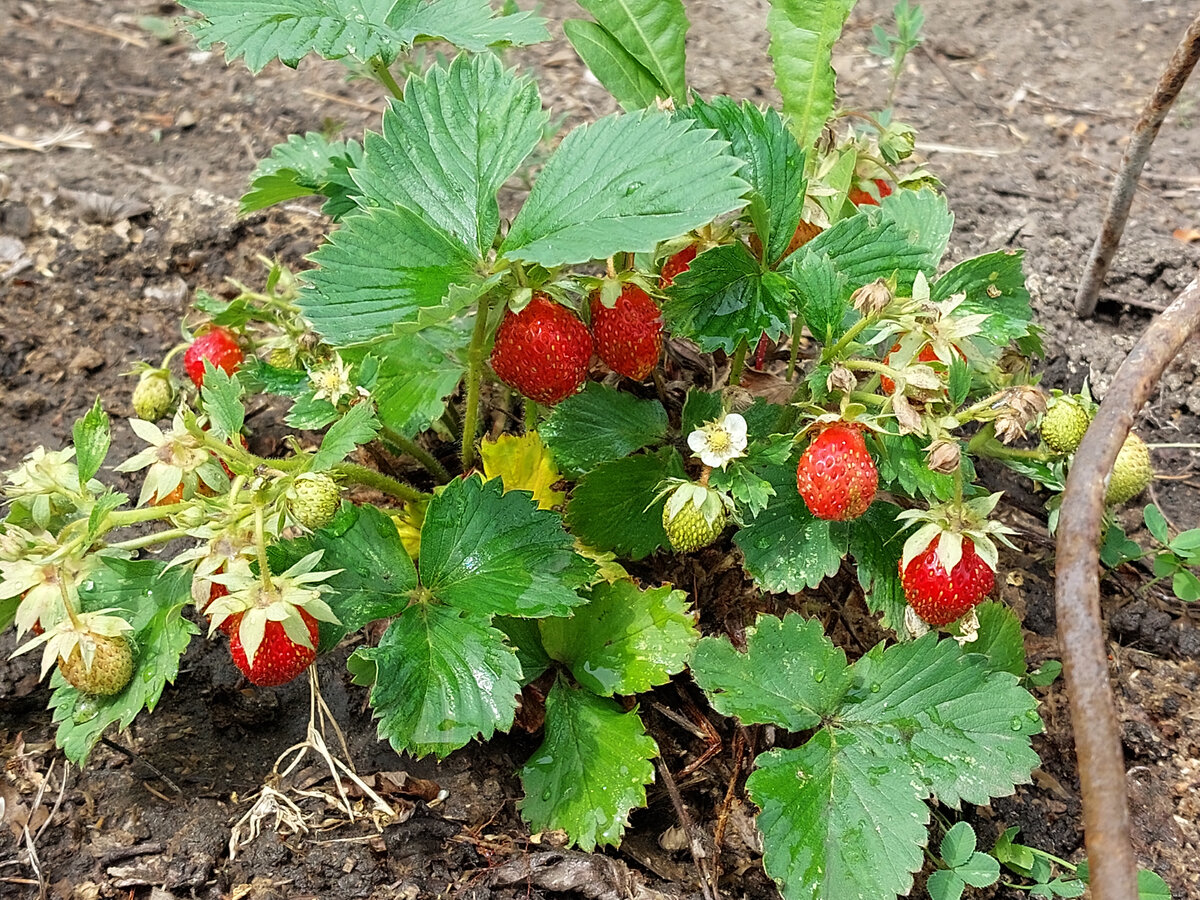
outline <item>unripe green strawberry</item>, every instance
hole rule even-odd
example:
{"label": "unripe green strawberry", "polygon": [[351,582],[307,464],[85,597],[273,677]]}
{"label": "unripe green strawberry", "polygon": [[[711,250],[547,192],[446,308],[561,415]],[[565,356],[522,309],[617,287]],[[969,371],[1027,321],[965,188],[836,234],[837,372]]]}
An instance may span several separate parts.
{"label": "unripe green strawberry", "polygon": [[165,418],[174,406],[175,392],[168,372],[161,369],[149,369],[142,374],[132,394],[132,406],[137,417],[146,421],[155,422]]}
{"label": "unripe green strawberry", "polygon": [[108,696],[120,693],[131,680],[134,664],[132,646],[126,637],[92,634],[82,639],[94,641],[95,649],[90,670],[86,667],[78,643],[73,647],[67,659],[59,657],[58,666],[64,677],[73,687],[85,694]]}
{"label": "unripe green strawberry", "polygon": [[330,476],[322,473],[306,473],[297,477],[288,495],[288,509],[293,518],[302,526],[315,530],[327,525],[337,512],[340,505],[340,488]]}
{"label": "unripe green strawberry", "polygon": [[669,507],[664,507],[663,525],[672,548],[678,552],[691,552],[711,544],[724,529],[728,516],[723,507],[717,514],[713,521],[709,522],[703,510],[688,502],[683,505],[673,517],[669,513]]}
{"label": "unripe green strawberry", "polygon": [[1139,495],[1150,483],[1154,476],[1148,447],[1139,436],[1131,432],[1126,438],[1117,456],[1107,488],[1105,499],[1106,504],[1110,506],[1122,505]]}
{"label": "unripe green strawberry", "polygon": [[1060,453],[1071,453],[1077,449],[1090,423],[1090,418],[1086,409],[1076,400],[1068,395],[1051,400],[1040,426],[1040,431],[1043,441],[1053,450]]}

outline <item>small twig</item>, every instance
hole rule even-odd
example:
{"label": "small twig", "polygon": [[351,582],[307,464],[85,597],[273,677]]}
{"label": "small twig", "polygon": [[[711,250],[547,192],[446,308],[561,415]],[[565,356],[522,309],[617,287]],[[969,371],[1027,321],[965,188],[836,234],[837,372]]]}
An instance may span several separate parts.
{"label": "small twig", "polygon": [[362,102],[311,88],[304,88],[301,93],[318,99],[338,103],[378,115],[382,115],[383,109],[375,105]]}
{"label": "small twig", "polygon": [[720,860],[729,813],[735,796],[739,779],[741,774],[742,760],[745,752],[746,742],[743,728],[739,726],[734,735],[731,754],[733,758],[733,770],[724,796],[717,813],[714,831],[714,843],[716,855],[715,865],[718,873],[720,872]]}
{"label": "small twig", "polygon": [[126,33],[119,32],[96,25],[60,16],[51,17],[51,22],[117,40],[123,43],[127,43],[139,48],[147,48],[148,44],[140,38]]}
{"label": "small twig", "polygon": [[705,900],[714,900],[715,883],[712,879],[711,869],[706,864],[707,858],[693,822],[683,802],[681,795],[668,767],[662,759],[658,757],[656,764],[661,778],[666,789],[681,825],[688,838],[689,851],[699,874],[699,886]]}
{"label": "small twig", "polygon": [[1101,287],[1122,237],[1138,179],[1147,159],[1154,140],[1170,109],[1200,57],[1200,14],[1188,28],[1160,78],[1135,127],[1123,156],[1119,175],[1113,186],[1102,225],[1091,252],[1074,303],[1075,314],[1081,318],[1089,318],[1094,312]]}
{"label": "small twig", "polygon": [[1154,391],[1164,370],[1200,323],[1200,282],[1194,278],[1162,315],[1151,323],[1119,368],[1094,419],[1075,455],[1064,490],[1057,537],[1056,605],[1059,637],[1074,728],[1082,795],[1086,850],[1092,867],[1091,885],[1095,900],[1133,900],[1137,897],[1136,866],[1131,841],[1124,757],[1117,721],[1100,611],[1098,539],[1104,512],[1105,475],[1111,470],[1135,416]]}
{"label": "small twig", "polygon": [[143,757],[132,750],[117,743],[106,737],[101,737],[100,741],[107,747],[125,756],[134,762],[146,768],[162,781],[174,792],[179,795],[183,794],[183,790],[166,775]]}

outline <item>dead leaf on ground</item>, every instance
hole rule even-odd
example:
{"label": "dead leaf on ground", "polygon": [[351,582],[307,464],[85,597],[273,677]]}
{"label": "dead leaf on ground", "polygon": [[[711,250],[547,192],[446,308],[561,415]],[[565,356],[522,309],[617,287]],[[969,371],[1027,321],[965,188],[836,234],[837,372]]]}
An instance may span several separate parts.
{"label": "dead leaf on ground", "polygon": [[1200,241],[1200,229],[1192,227],[1186,228],[1178,228],[1173,231],[1172,235],[1175,239],[1185,243]]}

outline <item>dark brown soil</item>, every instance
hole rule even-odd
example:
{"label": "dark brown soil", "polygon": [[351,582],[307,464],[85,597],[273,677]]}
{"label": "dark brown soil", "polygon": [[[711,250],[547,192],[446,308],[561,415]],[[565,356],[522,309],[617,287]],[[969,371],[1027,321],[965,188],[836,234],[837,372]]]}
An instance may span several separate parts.
{"label": "dark brown soil", "polygon": [[[116,416],[127,416],[132,363],[157,359],[178,340],[180,319],[195,289],[226,292],[225,278],[261,283],[260,254],[299,268],[322,234],[323,220],[304,202],[238,220],[236,204],[255,162],[288,135],[339,122],[352,137],[376,125],[383,101],[369,82],[347,82],[339,66],[306,60],[296,72],[273,64],[258,79],[179,38],[163,42],[140,25],[141,16],[179,14],[170,2],[0,3],[0,471],[38,445],[63,446],[73,423],[100,395]],[[542,896],[574,886],[585,896],[618,896],[620,875],[601,858],[557,852],[552,835],[532,839],[516,814],[517,770],[536,742],[520,732],[458,752],[442,763],[400,758],[376,739],[362,690],[345,683],[343,653],[321,662],[322,684],[361,773],[399,773],[435,780],[447,797],[434,805],[398,795],[412,818],[379,831],[367,820],[348,825],[334,815],[310,833],[278,837],[270,827],[231,859],[229,833],[280,753],[303,737],[309,695],[302,683],[271,691],[246,687],[218,643],[194,640],[177,683],[153,713],[113,739],[138,757],[99,746],[85,771],[63,772],[33,661],[8,659],[12,634],[0,640],[0,737],[10,776],[0,782],[0,897],[37,897],[39,873],[57,897],[339,898]],[[1177,3],[932,0],[925,4],[928,41],[912,56],[897,102],[897,116],[918,128],[920,153],[944,180],[956,221],[952,258],[1021,247],[1047,345],[1046,386],[1077,389],[1086,376],[1099,396],[1149,318],[1194,276],[1200,252],[1171,233],[1199,226],[1200,146],[1194,126],[1200,81],[1187,86],[1155,147],[1098,314],[1084,323],[1070,314],[1073,294],[1129,130],[1192,11]],[[1168,880],[1176,898],[1200,897],[1199,633],[1193,614],[1132,567],[1107,578],[1105,599],[1140,860]],[[1078,782],[1062,682],[1043,691],[1046,734],[1035,741],[1044,761],[1031,786],[975,815],[982,834],[1017,823],[1028,842],[1068,859],[1082,855]],[[774,100],[764,32],[766,0],[690,2],[692,85],[699,91]],[[1023,616],[1032,662],[1055,657],[1052,548],[1042,522],[1011,510],[1028,534],[1023,551],[1004,557],[1000,595]],[[697,869],[677,839],[677,814],[659,783],[620,850],[607,855],[670,897],[698,894]],[[744,582],[727,546],[655,573],[688,588],[711,621],[745,621],[757,609],[821,611],[823,597],[762,598]],[[615,109],[564,42],[511,53],[510,61],[535,68],[546,104],[569,125]],[[1138,425],[1150,442],[1187,442],[1198,435],[1200,342],[1193,341],[1172,367]],[[886,71],[866,52],[872,24],[889,19],[891,0],[862,0],[835,59],[845,104],[877,108],[887,93]],[[702,698],[684,678],[643,704],[670,771],[679,773],[705,751],[707,743],[658,710],[704,719]],[[1157,450],[1154,498],[1179,529],[1200,525],[1200,487],[1193,450]],[[723,749],[679,783],[692,816],[708,840],[734,768],[730,727],[711,712]],[[772,896],[757,860],[747,807],[739,800],[732,806],[719,859],[729,895]],[[878,638],[864,612],[851,609],[835,627],[850,647]],[[575,11],[567,0],[545,0],[543,12],[556,22]],[[112,459],[134,452],[131,433],[118,426]],[[27,819],[38,836],[33,860],[21,838]],[[56,136],[44,153],[29,147]]]}

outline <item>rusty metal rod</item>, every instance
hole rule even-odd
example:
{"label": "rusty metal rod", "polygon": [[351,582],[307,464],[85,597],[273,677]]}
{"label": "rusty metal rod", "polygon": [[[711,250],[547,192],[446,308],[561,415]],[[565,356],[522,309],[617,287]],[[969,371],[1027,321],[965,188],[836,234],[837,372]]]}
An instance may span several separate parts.
{"label": "rusty metal rod", "polygon": [[1196,16],[1179,43],[1134,128],[1111,193],[1102,226],[1094,244],[1074,302],[1075,314],[1081,318],[1088,318],[1094,313],[1100,290],[1123,233],[1138,180],[1149,154],[1151,146],[1165,118],[1200,57],[1200,15]]}
{"label": "rusty metal rod", "polygon": [[1136,867],[1131,843],[1124,757],[1119,734],[1099,604],[1099,539],[1105,506],[1106,479],[1136,415],[1155,390],[1164,370],[1200,323],[1200,284],[1195,278],[1148,327],[1120,367],[1074,457],[1063,496],[1057,538],[1056,603],[1059,635],[1075,739],[1082,792],[1085,835],[1093,900],[1137,900]]}

